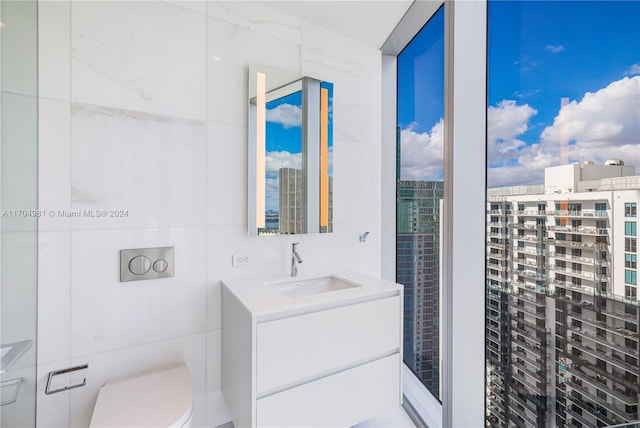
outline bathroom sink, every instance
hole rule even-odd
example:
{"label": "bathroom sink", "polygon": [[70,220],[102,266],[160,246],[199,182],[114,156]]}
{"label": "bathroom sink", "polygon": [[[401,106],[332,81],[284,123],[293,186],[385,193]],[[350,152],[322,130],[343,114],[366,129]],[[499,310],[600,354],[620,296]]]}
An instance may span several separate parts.
{"label": "bathroom sink", "polygon": [[296,280],[276,283],[266,284],[270,289],[282,295],[290,297],[296,297],[305,296],[329,292],[359,287],[360,285],[331,276],[325,277],[302,280]]}

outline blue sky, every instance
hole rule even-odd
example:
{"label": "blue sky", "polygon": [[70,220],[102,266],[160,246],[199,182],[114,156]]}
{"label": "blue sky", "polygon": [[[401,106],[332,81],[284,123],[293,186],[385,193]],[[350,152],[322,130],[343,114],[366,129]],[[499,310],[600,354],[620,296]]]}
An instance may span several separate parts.
{"label": "blue sky", "polygon": [[[556,1],[489,1],[488,114],[489,187],[519,184],[541,183],[543,168],[560,164],[560,140],[568,136],[568,162],[591,160],[601,163],[610,158],[621,158],[629,165],[640,166],[640,22],[640,1],[580,1],[562,2]],[[441,117],[433,100],[443,95],[443,85],[437,67],[443,67],[444,55],[428,54],[440,42],[434,42],[442,33],[442,24],[435,19],[423,30],[434,33],[423,38],[429,43],[404,52],[399,60],[400,97],[419,88],[418,96],[408,102],[400,100],[398,110],[402,139],[403,165],[403,178],[420,179],[440,179],[442,157],[436,155],[442,146]],[[420,63],[427,60],[440,63],[428,67]],[[568,98],[568,105],[560,111],[562,98]],[[428,82],[417,82],[416,74]],[[401,58],[408,52],[414,57]]]}

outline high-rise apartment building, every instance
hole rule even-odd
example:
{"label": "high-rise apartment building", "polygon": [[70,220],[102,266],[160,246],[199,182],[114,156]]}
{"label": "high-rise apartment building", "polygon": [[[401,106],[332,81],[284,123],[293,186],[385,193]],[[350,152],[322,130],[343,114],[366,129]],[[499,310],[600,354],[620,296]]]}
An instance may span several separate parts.
{"label": "high-rise apartment building", "polygon": [[489,189],[487,206],[486,345],[487,375],[487,422],[489,426],[574,427],[600,427],[638,420],[640,363],[640,315],[637,288],[637,207],[640,202],[640,176],[636,176],[634,167],[625,166],[619,161],[608,161],[606,165],[595,165],[591,162],[546,168],[544,185]]}
{"label": "high-rise apartment building", "polygon": [[441,228],[440,216],[444,187],[442,181],[423,181],[397,180],[396,281],[404,285],[404,361],[435,396],[440,396],[440,315],[440,241]]}
{"label": "high-rise apartment building", "polygon": [[304,223],[303,208],[304,210],[303,179],[302,170],[293,168],[279,168],[279,233],[284,234],[298,234],[303,233]]}
{"label": "high-rise apartment building", "polygon": [[[304,209],[305,202],[304,189],[303,172],[301,169],[289,168],[279,168],[279,197],[278,230],[280,234],[297,234],[306,233]],[[328,175],[328,193],[327,198],[328,208],[327,222],[326,226],[320,225],[320,233],[333,233],[333,177]]]}

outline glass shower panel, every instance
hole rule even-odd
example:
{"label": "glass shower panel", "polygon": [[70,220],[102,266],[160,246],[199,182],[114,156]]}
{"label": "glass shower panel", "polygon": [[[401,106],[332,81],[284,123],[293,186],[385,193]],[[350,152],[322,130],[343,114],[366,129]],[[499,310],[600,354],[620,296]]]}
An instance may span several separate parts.
{"label": "glass shower panel", "polygon": [[0,383],[1,389],[0,426],[13,427],[35,426],[36,412],[36,341],[37,319],[37,237],[38,205],[37,168],[38,143],[37,122],[38,118],[37,81],[37,1],[9,1],[1,0],[0,5],[0,83],[0,281],[0,333],[1,355]]}

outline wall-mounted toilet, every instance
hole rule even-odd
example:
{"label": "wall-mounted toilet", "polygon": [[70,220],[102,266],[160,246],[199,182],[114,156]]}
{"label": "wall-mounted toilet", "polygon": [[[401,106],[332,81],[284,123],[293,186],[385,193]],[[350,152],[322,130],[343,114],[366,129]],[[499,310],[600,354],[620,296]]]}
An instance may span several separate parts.
{"label": "wall-mounted toilet", "polygon": [[90,428],[153,427],[190,427],[193,410],[192,389],[188,370],[184,363],[174,365],[133,375],[107,382],[100,390],[93,413]]}

